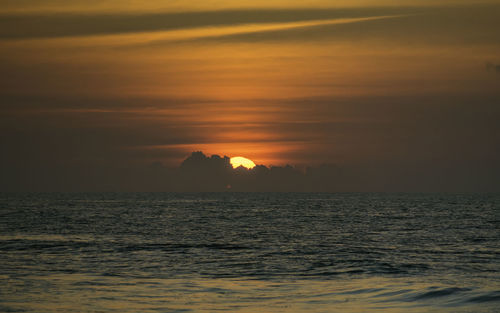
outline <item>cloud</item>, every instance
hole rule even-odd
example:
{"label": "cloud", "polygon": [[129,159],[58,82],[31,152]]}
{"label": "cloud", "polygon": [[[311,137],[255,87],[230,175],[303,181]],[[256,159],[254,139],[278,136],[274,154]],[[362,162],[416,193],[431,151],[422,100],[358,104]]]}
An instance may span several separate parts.
{"label": "cloud", "polygon": [[290,165],[265,167],[264,165],[258,165],[251,169],[240,167],[233,169],[230,163],[230,158],[226,156],[222,157],[218,155],[206,156],[201,150],[193,153],[182,162],[176,176],[170,178],[170,185],[174,190],[187,191],[297,191],[334,191],[339,178],[339,172],[337,167],[332,165],[323,165],[316,167],[309,167],[301,170]]}
{"label": "cloud", "polygon": [[[17,103],[26,106],[18,112],[1,110],[0,119],[0,142],[3,149],[0,155],[0,190],[93,191],[176,191],[199,190],[225,190],[229,181],[233,190],[275,190],[346,191],[499,190],[500,167],[498,161],[500,149],[496,142],[499,132],[499,94],[493,96],[477,92],[471,96],[446,95],[416,96],[357,97],[350,99],[326,98],[311,98],[282,100],[282,104],[289,108],[297,108],[297,113],[277,121],[252,125],[215,123],[193,120],[180,122],[168,115],[162,117],[155,114],[121,112],[121,105],[136,111],[138,106],[148,104],[148,99],[120,102],[61,99],[20,99]],[[194,163],[200,166],[186,166],[182,173],[179,165],[189,152],[200,149],[211,154],[242,155],[267,166],[258,172],[232,174],[227,160],[222,157]],[[89,109],[102,107],[115,113],[92,112],[82,113],[77,110],[80,105]],[[223,137],[241,130],[255,137]],[[53,112],[38,112],[37,105],[55,108]],[[265,141],[259,133],[270,133],[276,141]],[[301,166],[289,168],[270,166],[285,163]],[[66,105],[74,111],[57,111]],[[321,163],[336,164],[325,168],[318,167]],[[160,161],[164,167],[149,167]],[[311,120],[311,123],[294,123],[302,120]],[[311,168],[309,175],[304,176],[307,167]],[[13,111],[16,102],[8,106]],[[265,101],[262,106],[273,104]]]}
{"label": "cloud", "polygon": [[[341,40],[382,38],[414,41],[468,43],[490,43],[496,41],[499,24],[498,12],[499,6],[494,4],[482,5],[435,7],[375,7],[332,9],[317,8],[309,9],[257,9],[138,14],[126,13],[104,14],[49,13],[45,14],[0,14],[0,39],[32,39],[121,34],[196,29],[212,29],[218,27],[253,25],[284,24],[291,23],[349,19],[360,19],[357,23],[322,25],[298,27],[284,27],[284,29],[256,31],[243,31],[239,33],[195,37],[188,40],[230,41],[305,40],[324,39]],[[403,19],[389,19],[382,17],[408,15]],[[161,43],[161,39],[152,43]]]}
{"label": "cloud", "polygon": [[500,74],[500,64],[494,64],[490,62],[487,62],[486,65],[486,70],[489,72],[497,72],[495,73]]}
{"label": "cloud", "polygon": [[207,27],[211,27],[248,24],[280,23],[347,18],[355,18],[402,14],[412,13],[423,9],[407,8],[374,8],[330,9],[257,9],[172,13],[140,14],[123,13],[119,14],[46,14],[42,15],[30,14],[6,14],[0,15],[0,39],[20,39],[49,38],[73,36],[83,36],[173,30]]}
{"label": "cloud", "polygon": [[[133,15],[1,15],[0,38],[43,38],[230,25],[280,23],[337,18],[423,13],[395,19],[384,19],[339,25],[324,25],[198,39],[188,46],[173,44],[162,50],[111,50],[94,46],[94,37],[79,46],[81,39],[23,42],[2,42],[3,53],[0,57],[1,86],[0,117],[0,190],[181,190],[176,179],[188,177],[175,167],[189,152],[196,150],[257,158],[240,150],[252,152],[266,165],[248,175],[244,170],[230,176],[233,190],[259,188],[287,190],[358,190],[421,190],[426,189],[485,190],[498,189],[500,149],[496,141],[499,136],[499,91],[497,81],[486,75],[478,60],[493,60],[498,47],[499,6],[424,10],[379,8],[335,10],[253,10]],[[365,45],[364,40],[385,39],[390,45]],[[270,163],[283,165],[284,161],[305,167],[270,167]],[[219,169],[201,177],[224,177]],[[496,62],[486,68],[495,76],[499,68]],[[319,168],[321,162],[333,162],[339,167]],[[294,42],[283,49],[273,43],[282,41]],[[203,45],[205,41],[221,41],[224,45]],[[307,179],[303,180],[306,166],[313,165]],[[430,45],[402,46],[422,41]],[[327,44],[343,40],[350,45]],[[464,44],[451,47],[445,45],[451,42]],[[185,179],[186,190],[193,180]],[[308,40],[317,40],[309,48]],[[226,188],[225,181],[216,188]],[[220,157],[217,165],[226,162]]]}
{"label": "cloud", "polygon": [[[165,34],[164,38],[156,40],[152,40],[143,44],[130,44],[129,46],[134,47],[143,46],[150,47],[189,42],[205,43],[208,42],[242,42],[273,41],[282,41],[299,40],[304,41],[315,40],[327,37],[332,34],[316,31],[326,28],[330,29],[340,25],[346,24],[363,23],[386,19],[401,18],[409,15],[385,15],[383,16],[375,16],[352,18],[323,19],[319,20],[267,24],[261,25],[241,25],[240,27],[234,26],[228,29],[213,29],[209,32],[195,32],[188,34],[169,36]],[[305,32],[308,36],[302,36]]]}
{"label": "cloud", "polygon": [[274,42],[292,42],[331,41],[335,42],[344,41],[349,42],[361,40],[373,41],[382,40],[390,44],[405,45],[425,43],[443,45],[447,44],[462,45],[490,44],[497,42],[498,34],[497,30],[500,26],[499,5],[490,5],[492,6],[458,7],[419,8],[389,9],[378,12],[371,12],[367,10],[365,15],[356,16],[347,14],[337,18],[354,18],[350,21],[342,23],[319,23],[315,25],[305,25],[301,27],[284,27],[280,29],[272,29],[260,31],[249,31],[231,34],[225,34],[205,36],[175,40],[158,40],[152,41],[147,45],[175,44],[179,42],[207,43]]}
{"label": "cloud", "polygon": [[[476,175],[483,176],[479,181],[471,180],[454,185],[449,182],[460,178],[467,172],[466,167],[457,172],[456,166],[444,166],[432,169],[415,163],[411,168],[406,164],[393,163],[389,165],[381,163],[375,166],[361,166],[351,167],[332,164],[325,164],[300,168],[289,165],[281,166],[272,166],[256,165],[252,170],[241,167],[233,169],[229,163],[230,159],[226,156],[222,157],[218,155],[206,156],[202,151],[196,151],[186,158],[178,169],[172,170],[163,178],[163,188],[172,191],[193,192],[219,192],[223,191],[252,192],[318,192],[361,191],[404,191],[413,190],[426,191],[432,190],[446,191],[457,191],[457,187],[463,190],[494,190],[500,186],[493,180],[498,171],[492,173],[488,166]],[[392,167],[391,171],[387,171],[388,167]]]}

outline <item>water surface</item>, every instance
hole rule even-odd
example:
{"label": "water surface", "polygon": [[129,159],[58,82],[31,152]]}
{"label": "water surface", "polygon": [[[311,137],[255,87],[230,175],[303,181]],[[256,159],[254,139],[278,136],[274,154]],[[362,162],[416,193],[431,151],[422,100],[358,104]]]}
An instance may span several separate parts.
{"label": "water surface", "polygon": [[0,311],[23,312],[109,312],[212,312],[222,310],[236,312],[497,312],[500,305],[500,194],[384,194],[368,193],[336,194],[314,193],[70,193],[20,194],[0,194]]}

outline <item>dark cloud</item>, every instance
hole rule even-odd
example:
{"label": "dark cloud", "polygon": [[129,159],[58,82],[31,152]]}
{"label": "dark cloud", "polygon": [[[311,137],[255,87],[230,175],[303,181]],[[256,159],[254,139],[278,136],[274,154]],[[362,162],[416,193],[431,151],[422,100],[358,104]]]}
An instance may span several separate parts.
{"label": "dark cloud", "polygon": [[169,178],[168,184],[175,190],[184,191],[294,191],[331,191],[338,187],[339,176],[337,167],[330,165],[323,165],[316,167],[309,167],[303,170],[298,169],[289,165],[283,166],[275,166],[267,167],[263,165],[258,165],[252,169],[248,169],[241,167],[233,169],[230,163],[230,158],[226,156],[213,155],[209,157],[199,151],[193,153],[183,161],[175,176]]}
{"label": "dark cloud", "polygon": [[497,72],[495,73],[500,74],[500,64],[497,65],[490,62],[487,62],[486,65],[486,70],[489,72]]}
{"label": "dark cloud", "polygon": [[[170,177],[165,177],[164,185],[175,191],[241,191],[290,192],[294,191],[303,192],[340,192],[361,190],[368,191],[458,191],[494,191],[500,187],[494,178],[500,171],[491,172],[491,163],[485,164],[480,173],[471,173],[479,169],[471,170],[473,164],[457,162],[451,159],[436,169],[431,169],[420,163],[395,162],[389,165],[382,162],[376,166],[359,165],[351,167],[345,165],[325,164],[300,168],[289,165],[267,167],[263,165],[258,165],[252,169],[248,169],[241,167],[233,169],[227,156],[222,157],[218,155],[207,156],[199,151],[193,153],[183,161],[179,169],[172,172]],[[464,175],[472,179],[468,181],[462,181]],[[458,183],[450,183],[456,179],[462,180]],[[387,171],[388,166],[393,169]]]}

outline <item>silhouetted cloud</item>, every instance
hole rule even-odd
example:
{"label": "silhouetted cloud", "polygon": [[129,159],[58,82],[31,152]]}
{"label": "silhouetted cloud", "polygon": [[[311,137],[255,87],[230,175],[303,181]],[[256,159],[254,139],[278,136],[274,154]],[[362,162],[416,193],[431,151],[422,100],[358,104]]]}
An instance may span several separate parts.
{"label": "silhouetted cloud", "polygon": [[[422,177],[417,172],[425,172],[429,170],[417,167],[404,169],[402,173],[393,172],[382,175],[372,168],[360,167],[356,169],[336,166],[332,164],[324,164],[300,169],[291,165],[267,167],[263,165],[256,165],[252,170],[241,167],[234,169],[230,165],[228,156],[222,156],[217,155],[207,156],[200,151],[193,153],[182,162],[180,168],[171,170],[168,176],[163,177],[163,187],[170,191],[195,192],[219,192],[223,191],[254,192],[325,192],[356,191],[359,186],[365,186],[363,190],[380,191],[390,188],[393,190],[407,190],[422,184]],[[432,188],[440,185],[440,180],[459,176],[462,174],[442,168],[434,173],[437,180]],[[398,175],[409,175],[411,179],[403,179]],[[395,180],[399,181],[399,189],[394,184]],[[387,165],[381,165],[384,169]],[[394,164],[394,170],[398,166]]]}
{"label": "silhouetted cloud", "polygon": [[182,162],[177,177],[171,177],[168,184],[176,190],[189,191],[312,191],[333,190],[331,182],[336,180],[335,176],[336,172],[334,167],[323,165],[319,167],[310,167],[303,171],[296,168],[290,165],[282,166],[275,166],[267,167],[263,165],[257,165],[250,170],[240,166],[234,170],[230,163],[230,158],[226,156],[213,155],[209,157],[199,151],[193,153]]}
{"label": "silhouetted cloud", "polygon": [[210,157],[205,156],[201,151],[197,152],[193,152],[189,157],[184,160],[180,166],[179,176],[176,180],[178,183],[178,188],[187,191],[224,191],[231,182],[232,168],[230,160],[227,156],[221,157],[217,155],[213,155]]}

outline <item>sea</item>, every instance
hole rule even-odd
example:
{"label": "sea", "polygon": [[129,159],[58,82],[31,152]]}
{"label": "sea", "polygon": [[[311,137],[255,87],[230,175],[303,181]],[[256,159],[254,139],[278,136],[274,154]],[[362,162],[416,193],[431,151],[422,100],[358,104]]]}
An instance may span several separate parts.
{"label": "sea", "polygon": [[348,312],[500,312],[500,194],[401,193],[0,193],[0,312]]}

